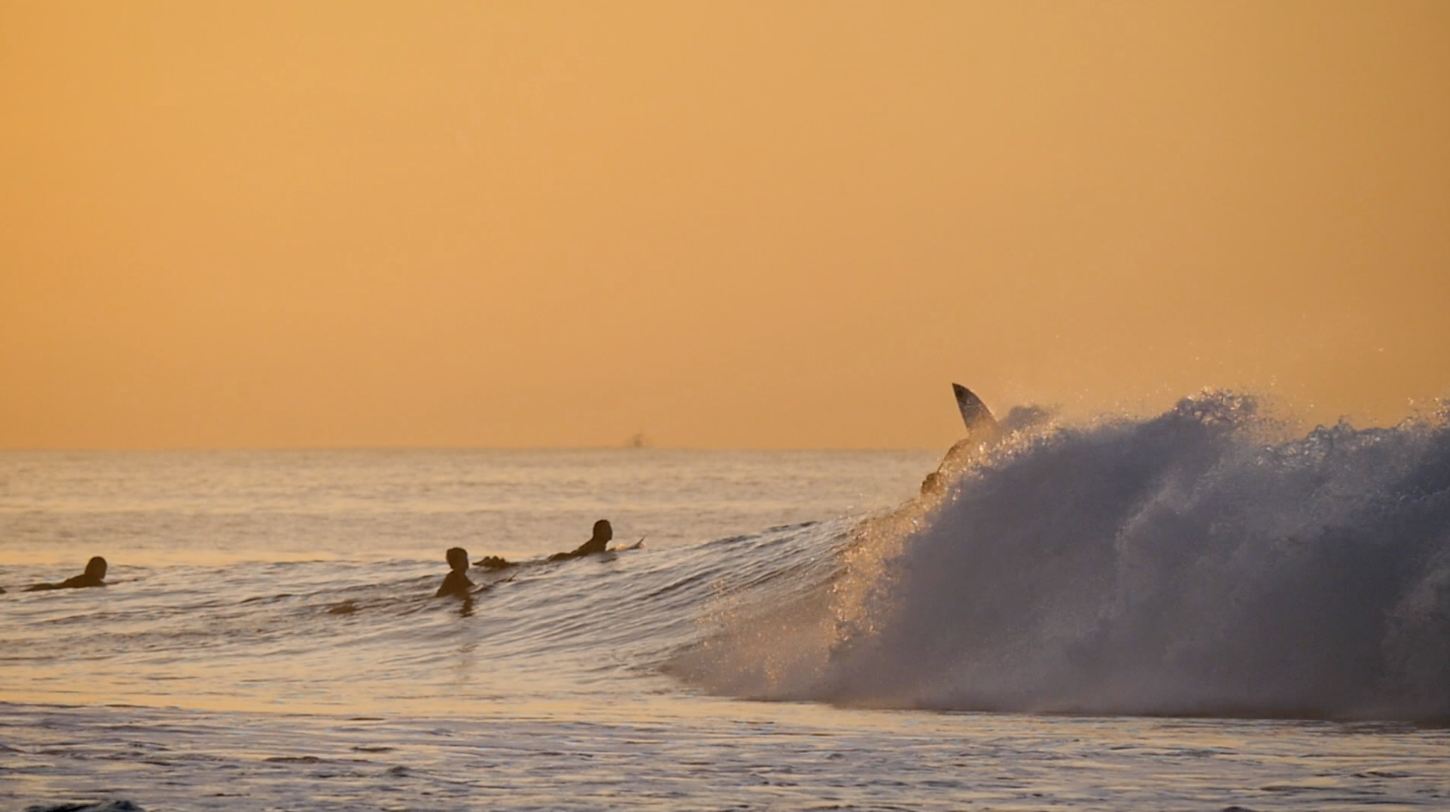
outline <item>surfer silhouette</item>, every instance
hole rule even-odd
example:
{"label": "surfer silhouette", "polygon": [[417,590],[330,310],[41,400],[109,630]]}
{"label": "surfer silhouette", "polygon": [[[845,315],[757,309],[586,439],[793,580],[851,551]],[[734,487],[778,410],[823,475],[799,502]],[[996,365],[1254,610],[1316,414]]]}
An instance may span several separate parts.
{"label": "surfer silhouette", "polygon": [[608,520],[602,519],[594,523],[591,538],[572,552],[563,552],[552,555],[546,560],[553,561],[576,558],[592,554],[604,552],[609,541],[613,539],[612,526]]}
{"label": "surfer silhouette", "polygon": [[926,496],[938,493],[945,487],[951,474],[961,468],[983,445],[992,443],[1001,433],[1001,426],[983,401],[969,389],[954,382],[952,386],[957,405],[967,431],[967,437],[957,442],[949,449],[935,472],[928,475],[921,484],[921,495]]}
{"label": "surfer silhouette", "polygon": [[501,556],[490,555],[482,558],[476,565],[481,568],[491,570],[498,570],[513,567],[519,563],[510,561]]}
{"label": "surfer silhouette", "polygon": [[466,571],[469,567],[468,553],[463,548],[455,547],[447,550],[446,557],[451,569],[435,594],[435,597],[450,595],[454,596],[467,597],[474,584],[466,575]]}
{"label": "surfer silhouette", "polygon": [[920,492],[922,496],[928,496],[936,493],[944,487],[945,479],[943,475],[940,471],[935,471],[928,474],[921,483]]}
{"label": "surfer silhouette", "polygon": [[[612,526],[608,520],[600,519],[594,523],[591,538],[573,551],[556,553],[543,560],[547,562],[552,562],[577,558],[606,551],[606,546],[613,538]],[[509,561],[503,557],[490,555],[479,560],[476,565],[483,569],[497,570],[519,566],[520,562]],[[615,549],[636,549],[642,546],[644,539],[642,538],[636,544],[623,548],[616,547]]]}
{"label": "surfer silhouette", "polygon": [[24,591],[30,592],[62,589],[96,587],[105,586],[104,578],[108,567],[106,560],[102,557],[98,556],[91,558],[87,564],[84,573],[70,578],[58,584],[45,583],[33,585]]}

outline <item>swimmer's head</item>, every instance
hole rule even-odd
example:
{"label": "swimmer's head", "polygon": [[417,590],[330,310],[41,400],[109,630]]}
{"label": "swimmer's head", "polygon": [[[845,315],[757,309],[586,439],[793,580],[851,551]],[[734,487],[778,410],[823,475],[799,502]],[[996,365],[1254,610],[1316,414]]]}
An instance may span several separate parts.
{"label": "swimmer's head", "polygon": [[612,526],[608,520],[601,519],[595,522],[593,526],[593,538],[602,540],[607,541],[612,539]]}
{"label": "swimmer's head", "polygon": [[470,565],[467,552],[464,548],[458,547],[447,549],[446,555],[446,559],[452,570],[461,571],[468,569]]}
{"label": "swimmer's head", "polygon": [[90,559],[85,570],[85,575],[98,579],[103,579],[106,573],[108,566],[106,561],[103,557],[97,556]]}

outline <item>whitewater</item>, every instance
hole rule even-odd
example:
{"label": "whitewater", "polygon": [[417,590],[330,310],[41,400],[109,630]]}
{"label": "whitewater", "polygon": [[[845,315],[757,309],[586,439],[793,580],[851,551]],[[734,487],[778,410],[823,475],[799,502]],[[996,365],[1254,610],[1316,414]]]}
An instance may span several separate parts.
{"label": "whitewater", "polygon": [[[1067,422],[1035,408],[1013,411],[1000,438],[952,459],[940,488],[918,493],[939,452],[473,451],[0,452],[0,712],[0,806],[128,799],[144,809],[912,809],[1313,809],[1450,808],[1450,425],[1436,413],[1384,429],[1337,425],[1296,431],[1239,395],[1204,392],[1159,415]],[[469,601],[434,597],[448,546],[535,563],[502,572],[469,571],[479,590]],[[645,537],[643,548],[545,564],[542,557],[579,546],[596,518],[610,518],[620,545]],[[23,594],[25,585],[76,575],[93,554],[108,558],[107,588]]]}

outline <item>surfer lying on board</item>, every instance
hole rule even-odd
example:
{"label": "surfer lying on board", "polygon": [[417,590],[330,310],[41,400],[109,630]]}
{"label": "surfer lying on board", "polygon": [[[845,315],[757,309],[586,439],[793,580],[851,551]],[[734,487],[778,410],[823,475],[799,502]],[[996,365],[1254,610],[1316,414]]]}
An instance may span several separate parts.
{"label": "surfer lying on board", "polygon": [[447,549],[446,557],[451,569],[435,594],[435,597],[449,595],[463,597],[467,597],[474,584],[466,575],[466,571],[469,567],[468,555],[465,549],[458,547]]}
{"label": "surfer lying on board", "polygon": [[586,555],[605,552],[607,543],[613,538],[612,527],[608,520],[600,519],[594,523],[591,538],[573,551],[557,553],[549,557],[546,561],[555,561],[581,557]]}
{"label": "surfer lying on board", "polygon": [[74,588],[99,587],[106,585],[104,579],[108,566],[106,561],[103,557],[97,556],[90,559],[83,574],[72,577],[58,584],[45,583],[33,585],[24,591],[30,592]]}
{"label": "surfer lying on board", "polygon": [[490,555],[481,559],[476,565],[483,569],[494,570],[504,569],[518,566],[518,562],[509,561],[501,556],[494,556]]}
{"label": "surfer lying on board", "polygon": [[[606,552],[606,546],[613,537],[612,526],[608,520],[601,519],[595,522],[591,538],[573,551],[557,553],[548,557],[544,562],[552,562],[577,558],[592,554]],[[476,563],[479,567],[491,570],[503,569],[518,566],[522,562],[511,562],[499,556],[487,556]],[[628,549],[632,550],[642,547],[644,537],[629,547],[615,547],[614,550]]]}

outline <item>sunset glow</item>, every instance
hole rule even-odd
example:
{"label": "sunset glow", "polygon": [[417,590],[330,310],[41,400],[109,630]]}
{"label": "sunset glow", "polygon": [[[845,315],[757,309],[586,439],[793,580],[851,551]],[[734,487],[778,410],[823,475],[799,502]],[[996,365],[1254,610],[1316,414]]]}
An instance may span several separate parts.
{"label": "sunset glow", "polygon": [[1450,393],[1450,4],[1318,2],[1158,3],[760,3],[4,2],[0,15],[0,447],[616,446],[641,431],[657,445],[707,447],[944,447],[960,433],[948,383],[965,382],[996,408],[1034,401],[1081,413],[1158,408],[1205,386],[1254,390],[1309,421],[1394,422]]}

